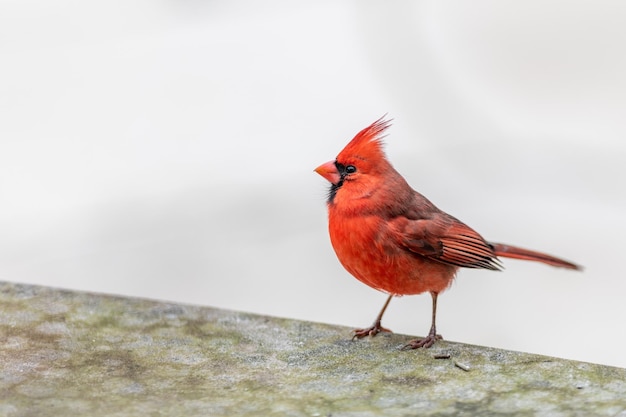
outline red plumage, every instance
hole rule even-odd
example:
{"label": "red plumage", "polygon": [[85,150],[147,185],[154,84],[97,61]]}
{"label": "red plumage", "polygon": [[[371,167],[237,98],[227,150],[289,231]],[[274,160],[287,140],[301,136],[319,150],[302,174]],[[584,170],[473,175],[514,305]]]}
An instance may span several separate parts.
{"label": "red plumage", "polygon": [[501,266],[498,256],[534,261],[571,269],[581,269],[576,264],[548,255],[508,245],[487,242],[475,231],[455,218],[440,210],[425,197],[412,189],[402,176],[390,164],[383,150],[382,135],[391,124],[381,118],[357,134],[338,155],[336,160],[320,165],[315,171],[332,183],[328,197],[329,229],[331,242],[339,260],[349,273],[371,287],[390,295],[372,327],[355,330],[355,338],[387,331],[381,325],[382,316],[392,296],[430,292],[433,300],[432,325],[428,336],[424,339],[411,341],[406,348],[430,347],[440,337],[436,332],[436,303],[438,294],[449,287],[459,267],[499,270]]}

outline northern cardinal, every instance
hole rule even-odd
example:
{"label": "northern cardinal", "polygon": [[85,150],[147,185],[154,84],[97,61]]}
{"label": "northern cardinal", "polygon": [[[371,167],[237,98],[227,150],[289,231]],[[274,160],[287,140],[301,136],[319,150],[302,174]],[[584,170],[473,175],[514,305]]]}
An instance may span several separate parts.
{"label": "northern cardinal", "polygon": [[354,339],[388,330],[381,326],[382,317],[392,297],[430,292],[432,299],[432,325],[426,338],[411,340],[404,348],[430,348],[441,336],[436,333],[436,311],[438,295],[450,286],[459,267],[501,270],[502,266],[498,256],[540,262],[554,266],[578,270],[578,265],[549,255],[504,244],[488,242],[475,231],[457,219],[439,209],[425,197],[411,188],[404,178],[391,166],[382,148],[382,135],[391,124],[383,117],[358,133],[338,155],[335,160],[321,165],[314,170],[331,183],[327,201],[330,239],[339,260],[348,272],[362,282],[389,295],[383,307],[371,327],[354,330]]}

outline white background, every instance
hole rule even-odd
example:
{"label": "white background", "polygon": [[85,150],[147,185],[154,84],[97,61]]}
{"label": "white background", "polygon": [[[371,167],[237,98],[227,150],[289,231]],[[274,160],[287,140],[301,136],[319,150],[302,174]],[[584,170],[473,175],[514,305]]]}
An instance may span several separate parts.
{"label": "white background", "polygon": [[[325,199],[327,184],[312,169],[335,156],[356,132],[386,113],[395,120],[387,141],[388,156],[416,189],[491,240],[515,244],[565,257],[585,265],[583,274],[507,259],[505,272],[462,270],[452,288],[440,297],[438,326],[446,339],[626,367],[626,280],[624,274],[626,223],[626,3],[622,1],[429,1],[413,2],[335,1],[86,1],[0,0],[0,280],[161,299],[354,326],[369,326],[386,297],[350,277],[337,262],[327,237]],[[423,336],[429,327],[430,297],[425,295],[394,299],[383,323],[397,332]]]}

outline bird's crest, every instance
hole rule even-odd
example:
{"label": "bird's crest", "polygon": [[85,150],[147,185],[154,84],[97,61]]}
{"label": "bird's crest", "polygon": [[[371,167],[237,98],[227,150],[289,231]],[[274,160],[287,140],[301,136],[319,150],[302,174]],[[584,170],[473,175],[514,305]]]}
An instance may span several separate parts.
{"label": "bird's crest", "polygon": [[337,157],[338,162],[349,158],[353,158],[377,161],[385,158],[383,147],[383,138],[386,136],[382,134],[391,126],[391,120],[385,120],[385,115],[370,125],[359,132],[344,148]]}

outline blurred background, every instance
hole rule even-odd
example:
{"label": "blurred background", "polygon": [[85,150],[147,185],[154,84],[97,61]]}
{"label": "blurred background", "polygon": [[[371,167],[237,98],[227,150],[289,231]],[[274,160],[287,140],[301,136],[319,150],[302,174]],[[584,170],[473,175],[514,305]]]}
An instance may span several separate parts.
{"label": "blurred background", "polygon": [[[582,274],[508,259],[505,272],[462,270],[450,290],[439,298],[438,328],[446,339],[626,367],[626,281],[623,270],[626,229],[626,2],[617,1],[334,1],[86,1],[0,0],[0,280],[165,300],[361,327],[371,324],[386,297],[353,279],[338,263],[328,240],[325,202],[327,183],[312,170],[335,156],[358,131],[386,113],[395,120],[385,148],[395,166],[415,188],[488,239],[553,253],[586,266]],[[383,324],[399,333],[426,335],[430,324],[431,297],[424,295],[394,299]]]}

